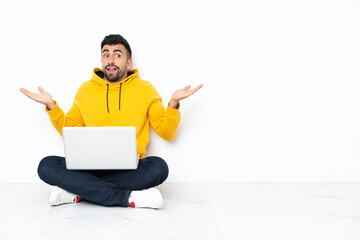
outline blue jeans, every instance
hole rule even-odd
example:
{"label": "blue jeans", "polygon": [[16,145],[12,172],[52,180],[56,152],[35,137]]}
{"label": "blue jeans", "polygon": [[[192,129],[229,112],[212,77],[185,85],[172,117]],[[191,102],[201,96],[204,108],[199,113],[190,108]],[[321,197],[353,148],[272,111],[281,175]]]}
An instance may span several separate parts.
{"label": "blue jeans", "polygon": [[65,164],[65,158],[57,156],[48,156],[41,160],[38,169],[38,174],[41,179],[48,184],[57,186],[69,192],[76,194],[85,200],[106,206],[120,206],[125,207],[129,206],[128,200],[132,190],[141,190],[150,188],[159,185],[165,181],[168,175],[168,167],[165,161],[158,157],[148,157],[139,160],[138,169],[132,170],[67,170]]}

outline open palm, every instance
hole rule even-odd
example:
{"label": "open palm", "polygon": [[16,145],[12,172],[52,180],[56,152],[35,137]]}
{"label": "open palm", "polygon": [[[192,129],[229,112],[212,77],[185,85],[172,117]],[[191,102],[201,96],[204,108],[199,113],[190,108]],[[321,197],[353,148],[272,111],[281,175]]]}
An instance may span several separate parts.
{"label": "open palm", "polygon": [[172,96],[171,100],[178,102],[181,100],[186,98],[190,96],[200,89],[201,87],[202,89],[203,84],[201,84],[196,87],[192,89],[189,89],[192,87],[189,85],[182,89],[175,91]]}
{"label": "open palm", "polygon": [[18,89],[28,97],[36,101],[45,105],[50,109],[52,109],[53,108],[55,104],[53,100],[51,95],[42,88],[40,86],[38,89],[40,93],[37,93],[31,92],[23,88]]}

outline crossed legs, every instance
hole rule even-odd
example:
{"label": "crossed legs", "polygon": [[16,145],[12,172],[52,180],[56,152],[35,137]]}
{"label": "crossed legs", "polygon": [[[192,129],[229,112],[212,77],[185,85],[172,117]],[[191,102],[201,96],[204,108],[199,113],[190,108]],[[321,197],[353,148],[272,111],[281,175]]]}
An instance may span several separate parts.
{"label": "crossed legs", "polygon": [[45,182],[51,185],[57,186],[69,192],[77,195],[85,200],[106,206],[120,206],[125,207],[129,206],[129,199],[130,195],[133,190],[142,190],[154,187],[164,182],[168,175],[168,167],[165,161],[159,157],[148,157],[139,160],[139,164],[137,170],[94,170],[88,171],[80,170],[67,170],[65,164],[65,158],[57,156],[48,156],[41,160],[38,169],[39,177]]}

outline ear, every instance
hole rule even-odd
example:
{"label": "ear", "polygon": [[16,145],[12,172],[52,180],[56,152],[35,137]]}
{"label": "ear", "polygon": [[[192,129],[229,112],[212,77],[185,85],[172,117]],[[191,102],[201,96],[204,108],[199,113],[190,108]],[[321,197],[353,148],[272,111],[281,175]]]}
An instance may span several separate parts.
{"label": "ear", "polygon": [[128,59],[130,60],[127,60],[127,71],[128,69],[129,71],[132,66],[132,59]]}

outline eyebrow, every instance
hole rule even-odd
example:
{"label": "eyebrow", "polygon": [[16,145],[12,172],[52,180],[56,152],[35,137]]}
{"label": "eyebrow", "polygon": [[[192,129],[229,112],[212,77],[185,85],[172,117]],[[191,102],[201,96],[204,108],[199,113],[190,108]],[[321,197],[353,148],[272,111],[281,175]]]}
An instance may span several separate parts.
{"label": "eyebrow", "polygon": [[[107,49],[104,49],[102,52],[104,53],[105,52],[111,52]],[[122,51],[120,50],[115,50],[112,52],[121,52],[122,54]]]}

